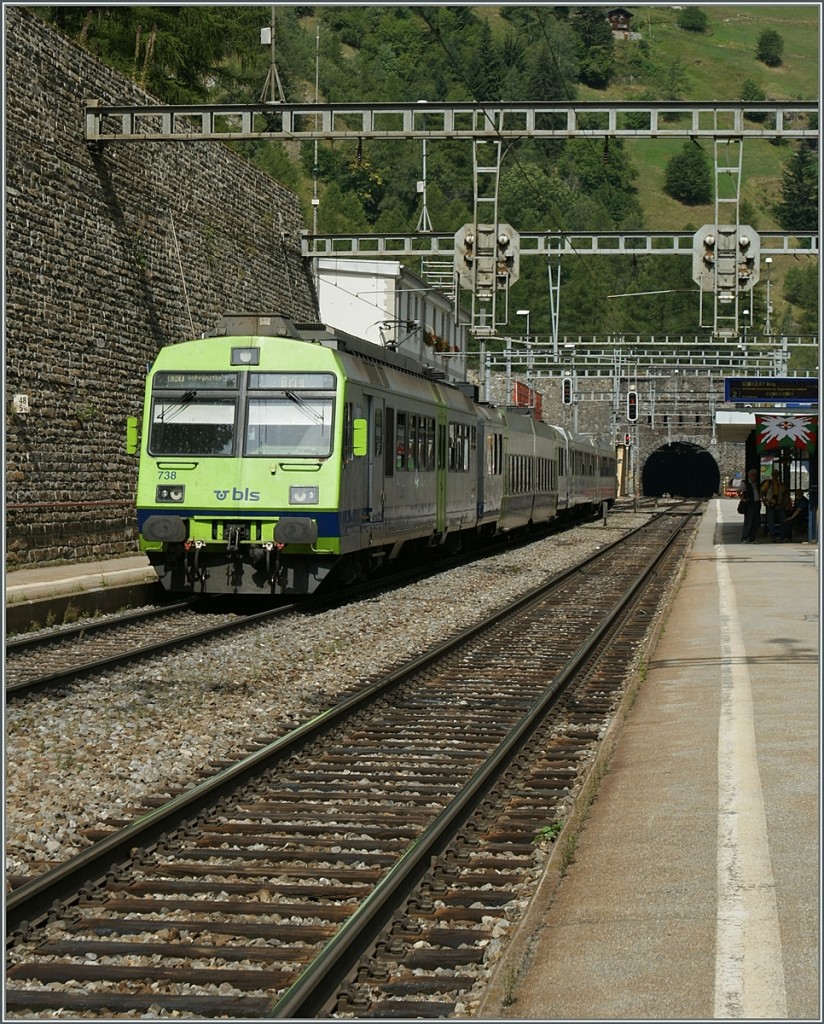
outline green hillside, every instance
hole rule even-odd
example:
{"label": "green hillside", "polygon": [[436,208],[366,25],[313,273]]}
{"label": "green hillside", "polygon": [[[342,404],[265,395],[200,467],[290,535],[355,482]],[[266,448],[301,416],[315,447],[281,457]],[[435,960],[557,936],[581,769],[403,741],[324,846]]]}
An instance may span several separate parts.
{"label": "green hillside", "polygon": [[[628,8],[634,13],[632,27],[642,38],[637,41],[615,40],[616,58],[621,71],[605,91],[579,87],[579,98],[587,101],[656,99],[655,83],[639,82],[633,72],[638,68],[635,58],[640,47],[648,48],[649,60],[660,67],[662,94],[656,98],[703,102],[741,100],[744,84],[749,80],[762,90],[767,100],[818,100],[820,77],[819,31],[821,7],[817,4],[725,5],[701,7],[707,17],[707,30],[700,34],[677,27],[678,10],[671,7]],[[663,189],[666,164],[683,143],[669,140],[641,140],[627,144],[633,161],[640,173],[639,186],[646,227],[652,230],[681,230],[713,220],[714,206],[686,207],[667,196]],[[773,207],[778,198],[784,162],[789,155],[786,147],[750,140],[744,146],[741,190],[742,218],[758,230],[779,230]],[[784,41],[783,61],[779,67],[770,68],[756,58],[757,37],[767,28],[778,32]],[[664,95],[673,78],[677,81],[676,95]],[[712,158],[712,145],[703,144],[706,152]]]}
{"label": "green hillside", "polygon": [[[160,99],[171,103],[256,103],[270,77],[271,52],[259,40],[275,9],[276,64],[286,101],[327,103],[673,101],[816,100],[820,89],[819,3],[632,7],[631,39],[613,38],[603,5],[390,5],[324,4],[300,6],[173,5],[92,7],[78,4],[35,8],[39,14]],[[715,220],[714,204],[685,205],[663,191],[668,164],[686,146],[683,139],[606,140],[579,137],[570,141],[522,139],[505,147],[499,182],[499,217],[521,231],[691,231]],[[320,232],[386,235],[415,231],[422,211],[417,184],[422,175],[420,142],[356,138],[316,144],[260,141],[231,144],[255,165],[297,193],[307,222]],[[566,331],[687,332],[697,328],[693,284],[688,259],[578,257],[564,264]],[[799,162],[799,144],[749,140],[743,146],[740,220],[758,230],[817,230],[817,148],[807,145],[789,199],[783,187],[789,161]],[[427,212],[435,231],[454,231],[473,217],[473,152],[469,142],[434,140],[428,149]],[[788,264],[809,268],[811,260],[776,260],[774,295],[787,328],[817,329],[817,302],[809,303],[810,279],[789,281],[795,298],[783,300]],[[534,309],[533,330],[548,330],[546,266],[525,258],[511,296],[512,304]],[[781,41],[781,57],[770,66],[758,56],[759,39],[767,29]],[[696,139],[707,159],[697,175],[709,176],[715,157],[712,140]],[[616,294],[648,295],[649,299],[618,304],[608,298]],[[710,196],[711,180],[693,194]],[[152,10],[152,31],[146,32],[146,10]],[[785,206],[779,225],[776,204]]]}

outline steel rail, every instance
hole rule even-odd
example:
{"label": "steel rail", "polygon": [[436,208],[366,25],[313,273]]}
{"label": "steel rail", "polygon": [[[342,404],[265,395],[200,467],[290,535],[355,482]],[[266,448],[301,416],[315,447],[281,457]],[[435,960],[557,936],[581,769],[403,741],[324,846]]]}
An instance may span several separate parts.
{"label": "steel rail", "polygon": [[151,643],[106,657],[66,668],[43,676],[5,685],[6,700],[29,692],[67,682],[115,667],[120,666],[201,640],[239,629],[243,629],[262,621],[294,610],[294,605],[288,605],[256,613],[233,621],[212,626]]}
{"label": "steel rail", "polygon": [[[532,543],[547,532],[560,531],[580,523],[580,518],[566,524],[547,524],[529,535],[515,540],[508,536],[491,541],[479,548],[465,551],[458,555],[443,557],[429,564],[393,572],[386,576],[379,575],[363,582],[350,585],[338,591],[320,590],[303,602],[284,605],[258,613],[261,618],[293,611],[299,606],[309,611],[319,611],[358,599],[366,595],[415,582],[432,574],[446,571],[521,545]],[[90,661],[52,673],[4,686],[6,701],[37,691],[151,656],[184,644],[254,624],[258,616],[251,616],[188,634],[183,634],[103,659]],[[208,610],[208,600],[220,600],[224,595],[205,595],[148,612],[136,612],[111,620],[72,627],[43,637],[22,637],[7,643],[7,650],[13,652],[83,636],[87,633],[100,631],[174,611],[185,610],[203,602],[202,607]]]}
{"label": "steel rail", "polygon": [[[285,757],[303,743],[316,738],[355,711],[437,661],[443,656],[547,593],[587,566],[603,558],[611,551],[645,529],[646,523],[600,549],[579,563],[524,594],[510,604],[437,645],[256,751],[223,769],[63,863],[24,883],[6,895],[6,941],[16,932],[24,930],[61,901],[68,900],[102,880],[110,870],[117,871],[117,863],[125,863],[136,846],[150,846],[166,836],[169,829],[176,830],[242,784]],[[653,516],[650,522],[669,513],[665,510]],[[261,613],[261,619],[274,613]]]}
{"label": "steel rail", "polygon": [[561,671],[554,676],[543,693],[455,797],[440,813],[347,920],[295,982],[273,1006],[268,1016],[275,1019],[314,1018],[322,1013],[333,989],[344,979],[363,952],[365,943],[373,940],[389,920],[398,903],[425,874],[432,858],[442,852],[472,809],[479,803],[497,777],[538,725],[560,690],[564,688],[637,598],[688,522],[688,516],[679,516],[668,540],[656,553]]}
{"label": "steel rail", "polygon": [[14,637],[6,641],[6,652],[14,652],[36,648],[70,639],[78,638],[88,634],[103,632],[109,629],[115,629],[123,625],[131,624],[190,609],[193,605],[191,599],[146,610],[138,610],[106,619],[93,619],[68,627],[63,627],[50,632],[31,635],[26,634]]}

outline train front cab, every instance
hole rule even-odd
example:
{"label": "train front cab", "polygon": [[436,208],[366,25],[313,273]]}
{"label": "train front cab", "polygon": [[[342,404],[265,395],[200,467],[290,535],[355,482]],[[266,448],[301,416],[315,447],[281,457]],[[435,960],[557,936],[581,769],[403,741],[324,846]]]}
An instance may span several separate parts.
{"label": "train front cab", "polygon": [[335,456],[346,439],[354,457],[359,442],[357,423],[344,424],[340,408],[340,381],[331,352],[290,339],[270,337],[208,338],[166,347],[160,352],[147,382],[137,496],[139,541],[165,588],[180,593],[308,594],[316,590],[339,558],[339,463]]}

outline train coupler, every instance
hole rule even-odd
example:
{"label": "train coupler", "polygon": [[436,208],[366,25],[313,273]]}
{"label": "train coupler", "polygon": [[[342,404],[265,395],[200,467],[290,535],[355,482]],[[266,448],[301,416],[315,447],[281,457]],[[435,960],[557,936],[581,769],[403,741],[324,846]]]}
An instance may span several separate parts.
{"label": "train coupler", "polygon": [[185,573],[188,581],[192,584],[198,582],[205,583],[206,577],[206,569],[200,565],[200,559],[201,549],[206,546],[206,542],[202,540],[197,540],[193,541],[187,541],[184,546],[185,555],[184,564]]}
{"label": "train coupler", "polygon": [[264,545],[266,554],[266,567],[267,581],[273,593],[279,582],[282,586],[283,580],[282,578],[285,574],[285,569],[280,566],[280,554],[285,545],[277,542],[269,541]]}

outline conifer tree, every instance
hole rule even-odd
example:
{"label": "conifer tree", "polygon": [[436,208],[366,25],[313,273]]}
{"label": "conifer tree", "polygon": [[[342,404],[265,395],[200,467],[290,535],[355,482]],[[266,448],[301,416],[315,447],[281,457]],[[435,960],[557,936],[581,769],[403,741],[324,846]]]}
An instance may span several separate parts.
{"label": "conifer tree", "polygon": [[818,223],[818,182],[819,170],[815,152],[803,141],[796,151],[785,164],[781,189],[781,200],[776,206],[776,215],[783,229],[793,231],[801,231],[816,230]]}
{"label": "conifer tree", "polygon": [[595,6],[582,6],[576,10],[571,23],[580,40],[579,51],[580,77],[582,82],[594,88],[604,88],[609,84],[614,72],[614,45],[611,27],[606,16],[606,8]]}
{"label": "conifer tree", "polygon": [[712,185],[708,159],[700,147],[691,142],[687,142],[679,153],[672,157],[667,165],[664,186],[666,193],[679,202],[689,205],[696,205],[712,201]]}

